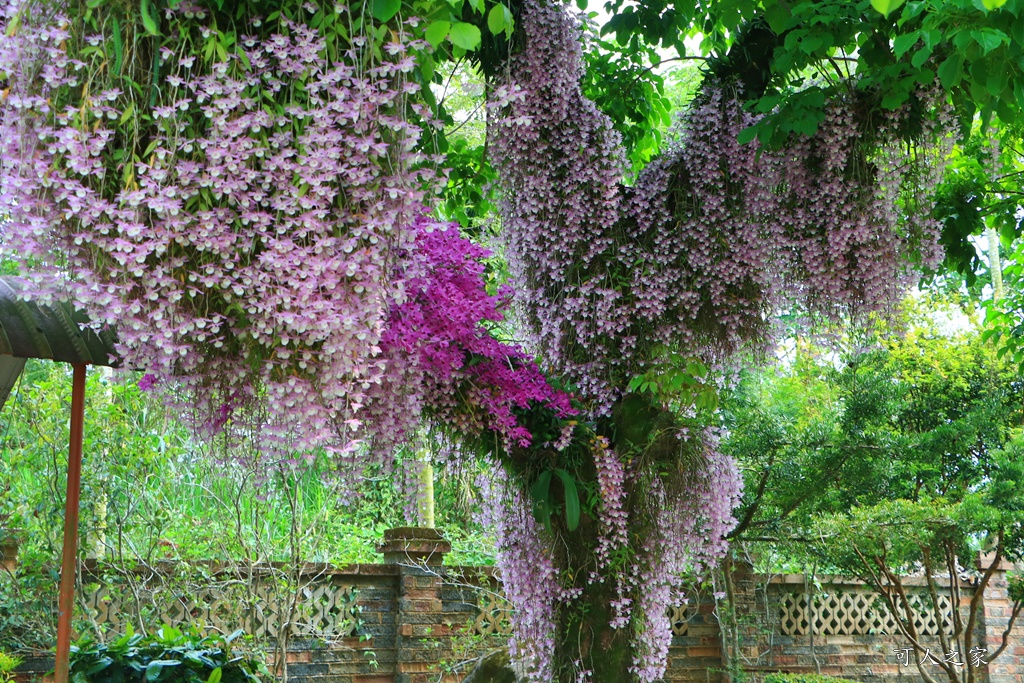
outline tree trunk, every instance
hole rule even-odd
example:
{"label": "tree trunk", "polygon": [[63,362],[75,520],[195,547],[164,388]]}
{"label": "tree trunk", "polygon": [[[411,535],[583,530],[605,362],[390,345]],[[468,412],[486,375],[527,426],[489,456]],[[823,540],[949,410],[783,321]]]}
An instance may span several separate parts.
{"label": "tree trunk", "polygon": [[558,632],[555,645],[555,669],[559,683],[578,683],[577,670],[593,671],[589,681],[593,683],[626,683],[632,680],[629,668],[633,662],[630,638],[631,627],[614,629],[609,625],[615,616],[611,604],[617,597],[615,581],[609,578],[593,583],[588,582],[589,569],[595,564],[595,548],[598,531],[597,520],[585,515],[574,534],[566,536],[565,555],[559,559],[563,567],[570,567],[576,578],[575,587],[582,589],[581,596],[569,604],[561,605],[557,614]]}
{"label": "tree trunk", "polygon": [[614,616],[609,605],[615,597],[614,587],[606,584],[592,585],[572,606],[563,607],[559,615],[562,629],[561,638],[557,641],[555,655],[559,673],[558,677],[559,683],[577,683],[579,679],[576,673],[577,668],[593,671],[590,681],[597,683],[626,683],[633,680],[628,668],[632,665],[632,649],[629,636],[630,628],[613,629],[608,625]]}

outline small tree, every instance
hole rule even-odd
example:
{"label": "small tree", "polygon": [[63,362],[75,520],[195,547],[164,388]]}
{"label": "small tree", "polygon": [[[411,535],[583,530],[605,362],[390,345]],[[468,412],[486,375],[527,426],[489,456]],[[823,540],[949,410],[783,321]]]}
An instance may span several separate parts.
{"label": "small tree", "polygon": [[[738,427],[727,447],[750,466],[750,483],[735,539],[791,542],[790,556],[811,554],[826,566],[862,578],[880,594],[878,606],[889,613],[909,645],[921,674],[930,683],[935,680],[926,667],[937,664],[953,683],[973,682],[976,668],[927,654],[932,646],[918,629],[910,584],[923,579],[928,589],[923,600],[941,621],[946,598],[953,607],[951,624],[941,626],[937,644],[944,652],[977,653],[982,596],[1001,560],[1021,559],[1024,510],[1024,444],[1018,435],[1022,416],[1016,398],[1020,379],[974,333],[947,338],[923,322],[901,338],[876,343],[869,352],[857,354],[836,372],[808,360],[805,352],[796,372],[804,382],[781,378],[765,383],[775,389],[755,402],[749,392],[734,412]],[[1024,605],[1014,592],[1014,606],[1000,647],[986,657],[993,659],[1005,650],[1008,635]],[[976,576],[971,597],[963,596],[962,577],[966,572]],[[985,550],[987,566],[973,572],[980,550]]]}

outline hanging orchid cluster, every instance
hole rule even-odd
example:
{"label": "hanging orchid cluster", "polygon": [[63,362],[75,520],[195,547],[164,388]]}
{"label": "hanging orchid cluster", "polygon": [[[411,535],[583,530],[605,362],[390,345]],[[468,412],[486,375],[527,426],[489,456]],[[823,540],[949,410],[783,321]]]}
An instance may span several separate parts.
{"label": "hanging orchid cluster", "polygon": [[[389,370],[383,381],[371,389],[369,406],[376,440],[391,448],[408,439],[408,416],[426,412],[433,422],[445,424],[462,434],[494,433],[500,436],[505,447],[529,448],[534,437],[519,421],[516,411],[528,410],[533,404],[546,406],[559,417],[568,418],[575,413],[566,394],[554,390],[531,359],[520,348],[498,340],[484,325],[495,325],[504,320],[504,310],[510,302],[511,290],[503,285],[495,296],[485,293],[483,260],[491,253],[460,236],[456,225],[439,224],[422,215],[415,223],[416,239],[404,261],[406,265],[400,279],[405,291],[404,302],[391,304],[389,320],[380,343]],[[404,407],[397,406],[399,399],[407,402]]]}
{"label": "hanging orchid cluster", "polygon": [[634,187],[622,186],[623,152],[607,117],[583,96],[579,83],[581,38],[578,24],[556,4],[538,0],[524,3],[524,50],[512,58],[506,80],[489,101],[495,163],[500,170],[507,257],[535,348],[552,369],[569,377],[597,414],[606,413],[631,378],[647,370],[656,347],[680,348],[707,360],[724,360],[742,348],[761,348],[770,335],[772,314],[788,302],[831,315],[872,311],[887,307],[907,285],[911,265],[935,266],[939,258],[938,225],[930,219],[929,199],[948,151],[951,114],[925,97],[924,107],[938,111],[909,150],[904,134],[908,111],[884,112],[871,140],[865,142],[854,96],[839,96],[827,106],[826,119],[813,137],[798,139],[779,152],[737,142],[737,135],[759,119],[744,109],[738,85],[708,80],[677,126],[677,140],[642,172]]}
{"label": "hanging orchid cluster", "polygon": [[[930,198],[948,151],[951,116],[925,93],[918,98],[932,115],[908,145],[909,109],[886,113],[867,140],[854,95],[840,95],[826,105],[826,117],[815,134],[777,151],[738,142],[740,133],[760,120],[743,107],[741,86],[709,77],[676,128],[676,140],[627,187],[623,183],[623,152],[610,122],[581,92],[581,38],[579,25],[557,2],[526,0],[521,10],[522,50],[514,55],[489,100],[489,138],[499,176],[505,248],[518,299],[518,312],[547,368],[571,381],[592,417],[624,424],[620,413],[631,378],[656,370],[665,348],[714,363],[726,362],[743,350],[765,350],[772,336],[772,315],[786,304],[833,317],[882,310],[895,300],[911,278],[911,266],[935,266],[939,258],[938,225],[930,219]],[[615,448],[599,436],[589,449],[599,490],[598,531],[589,582],[614,582],[610,624],[613,629],[631,628],[632,674],[640,681],[654,681],[664,673],[670,636],[665,610],[680,597],[682,572],[706,570],[723,554],[743,482],[733,461],[716,450],[717,437],[708,429],[686,429],[677,421],[671,432],[630,448]],[[506,586],[536,585],[540,580],[529,564],[500,557]],[[515,507],[515,492],[506,496],[506,507]]]}
{"label": "hanging orchid cluster", "polygon": [[[568,410],[567,398],[553,391],[523,352],[490,336],[508,295],[488,296],[479,262],[485,252],[424,216],[439,181],[415,149],[427,111],[414,101],[421,86],[408,77],[426,43],[410,37],[409,25],[353,30],[358,14],[333,3],[304,2],[296,15],[237,17],[238,35],[220,30],[213,12],[185,1],[172,4],[161,19],[168,30],[160,40],[113,13],[100,23],[107,33],[84,34],[85,21],[51,0],[3,0],[0,8],[0,213],[8,216],[2,247],[22,260],[35,295],[69,298],[101,325],[115,325],[126,365],[146,370],[145,386],[174,385],[196,414],[206,435],[231,434],[254,438],[262,455],[287,460],[324,448],[357,476],[367,464],[390,465],[390,451],[427,413],[463,429],[490,429],[509,442],[527,444],[531,437],[512,413],[534,401],[551,401],[560,413]],[[129,45],[152,57],[119,65]],[[363,445],[376,434],[378,448]]]}
{"label": "hanging orchid cluster", "polygon": [[553,560],[548,535],[532,513],[529,499],[504,472],[499,470],[493,480],[482,478],[478,482],[484,502],[482,523],[494,531],[497,540],[496,559],[502,573],[504,595],[514,607],[510,615],[513,629],[509,644],[510,655],[516,660],[524,681],[554,681],[554,664],[552,655],[556,638],[556,608],[575,597],[575,592],[562,587],[558,568]]}

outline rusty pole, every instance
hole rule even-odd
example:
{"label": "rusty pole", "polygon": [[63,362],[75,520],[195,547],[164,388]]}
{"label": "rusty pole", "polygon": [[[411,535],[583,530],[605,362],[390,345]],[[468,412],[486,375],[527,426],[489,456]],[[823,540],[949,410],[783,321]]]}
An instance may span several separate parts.
{"label": "rusty pole", "polygon": [[55,683],[69,683],[69,658],[71,635],[71,620],[74,602],[74,593],[77,565],[78,526],[82,455],[86,369],[85,364],[74,364],[70,427],[67,487],[59,601],[57,643],[55,667]]}

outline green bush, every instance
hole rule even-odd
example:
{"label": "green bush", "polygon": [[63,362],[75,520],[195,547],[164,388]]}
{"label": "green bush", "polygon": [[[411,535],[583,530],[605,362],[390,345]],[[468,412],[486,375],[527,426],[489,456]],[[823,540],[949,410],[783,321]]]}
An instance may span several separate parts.
{"label": "green bush", "polygon": [[98,643],[89,638],[82,639],[71,647],[70,676],[73,683],[260,683],[271,675],[265,665],[250,655],[232,655],[232,644],[242,632],[238,631],[226,637],[218,634],[204,636],[194,627],[184,632],[169,626],[164,626],[153,635],[134,634],[130,628],[127,633],[109,644]]}
{"label": "green bush", "polygon": [[1015,602],[1024,602],[1024,573],[1020,572],[1011,572],[1008,576],[1008,594],[1011,600]]}
{"label": "green bush", "polygon": [[13,680],[13,670],[22,663],[22,659],[18,657],[10,655],[0,650],[0,683],[6,683]]}
{"label": "green bush", "polygon": [[852,680],[815,674],[803,673],[770,673],[765,676],[764,683],[858,683]]}

